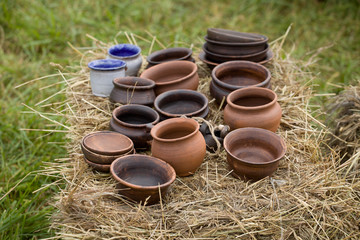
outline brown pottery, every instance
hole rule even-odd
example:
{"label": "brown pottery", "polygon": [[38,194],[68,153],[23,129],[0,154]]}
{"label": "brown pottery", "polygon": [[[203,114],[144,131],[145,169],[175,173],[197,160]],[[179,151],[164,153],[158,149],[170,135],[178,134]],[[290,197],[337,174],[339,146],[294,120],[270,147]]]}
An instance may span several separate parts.
{"label": "brown pottery", "polygon": [[135,77],[124,77],[122,78],[115,78],[113,81],[114,87],[110,95],[110,101],[117,103],[126,104],[138,104],[152,106],[155,98],[155,91],[154,93],[155,84],[152,80],[143,78]]}
{"label": "brown pottery", "polygon": [[266,129],[275,133],[279,126],[282,114],[281,108],[278,102],[276,93],[269,89],[257,87],[250,87],[246,88],[240,89],[229,94],[227,98],[227,104],[224,110],[224,122],[229,125],[231,130],[247,127],[254,127]]}
{"label": "brown pottery", "polygon": [[208,37],[209,39],[221,42],[236,42],[240,43],[253,42],[268,41],[267,37],[259,34],[253,33],[247,33],[230,30],[217,28],[208,28],[207,31]]}
{"label": "brown pottery", "polygon": [[151,150],[153,156],[161,159],[167,162],[172,166],[173,166],[178,176],[186,176],[194,174],[203,161],[206,151],[206,144],[203,136],[199,131],[199,125],[194,119],[178,118],[171,118],[157,124],[151,131],[153,139]]}
{"label": "brown pottery", "polygon": [[95,163],[89,160],[84,156],[84,159],[87,164],[94,169],[100,172],[109,173],[110,171],[110,164],[101,164]]}
{"label": "brown pottery", "polygon": [[188,48],[176,47],[178,48],[169,48],[161,50],[154,52],[147,57],[148,64],[147,68],[151,67],[158,64],[165,62],[179,60],[184,60],[194,62],[196,61],[192,58],[192,50]]}
{"label": "brown pottery", "polygon": [[117,188],[120,194],[137,202],[152,204],[159,202],[160,198],[159,191],[160,190],[162,200],[163,199],[169,187],[174,181],[176,177],[175,170],[167,163],[157,158],[149,156],[135,154],[116,159],[111,165],[110,170],[113,177],[118,183]]}
{"label": "brown pottery", "polygon": [[156,84],[155,89],[155,94],[158,95],[162,93],[170,90],[179,89],[184,89],[197,90],[199,82],[199,78],[197,72],[197,64],[187,61],[171,61],[169,62],[165,62],[157,65],[145,70],[140,77],[141,77],[153,80]]}
{"label": "brown pottery", "polygon": [[235,177],[239,177],[244,180],[251,180],[256,181],[272,174],[278,167],[279,161],[285,154],[286,146],[282,138],[270,131],[258,128],[241,128],[231,132],[224,138],[224,147],[227,153],[227,161]]}

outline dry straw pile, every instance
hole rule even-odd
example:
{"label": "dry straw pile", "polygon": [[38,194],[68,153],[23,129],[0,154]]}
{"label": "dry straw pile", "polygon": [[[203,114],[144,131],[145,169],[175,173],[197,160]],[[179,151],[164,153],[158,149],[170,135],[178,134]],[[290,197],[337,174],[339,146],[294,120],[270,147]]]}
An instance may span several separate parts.
{"label": "dry straw pile", "polygon": [[[176,179],[169,193],[159,205],[147,206],[132,203],[124,199],[114,190],[115,182],[109,175],[95,172],[84,163],[79,143],[84,135],[94,131],[108,129],[113,107],[106,98],[95,97],[91,93],[87,63],[91,60],[105,57],[108,45],[93,38],[95,47],[87,49],[74,49],[77,55],[81,57],[80,64],[64,68],[59,70],[59,78],[67,83],[65,103],[57,103],[53,107],[62,106],[65,110],[55,112],[68,120],[64,126],[68,132],[67,150],[69,154],[68,158],[55,160],[46,167],[45,174],[59,178],[56,183],[61,183],[61,190],[55,200],[57,211],[53,217],[53,227],[56,233],[56,238],[71,239],[180,239],[184,238],[203,239],[341,239],[360,239],[360,181],[353,163],[360,157],[342,163],[340,155],[325,143],[329,132],[325,126],[311,115],[309,101],[312,95],[312,74],[304,69],[305,63],[295,61],[281,49],[286,35],[271,43],[276,58],[268,66],[272,73],[272,85],[279,98],[283,111],[283,116],[278,133],[286,140],[287,152],[278,169],[273,176],[254,183],[244,182],[231,176],[226,163],[226,154],[223,150],[214,154],[207,153],[204,163],[193,176]],[[197,59],[201,81],[199,89],[211,99],[209,92],[210,70]],[[155,44],[165,47],[154,37],[150,40],[133,34],[127,35],[129,41],[148,46],[149,53]],[[214,101],[210,101],[210,114],[207,119],[214,125],[222,123],[222,113]],[[52,120],[46,114],[41,115]],[[198,48],[194,47],[194,51],[199,52]]]}

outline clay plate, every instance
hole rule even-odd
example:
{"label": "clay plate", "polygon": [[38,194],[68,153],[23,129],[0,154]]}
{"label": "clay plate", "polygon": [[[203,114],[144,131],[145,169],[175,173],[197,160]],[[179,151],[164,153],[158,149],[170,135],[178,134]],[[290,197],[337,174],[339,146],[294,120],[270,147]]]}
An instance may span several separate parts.
{"label": "clay plate", "polygon": [[208,38],[216,41],[233,42],[240,42],[244,43],[251,42],[267,41],[267,37],[266,36],[254,33],[249,33],[241,32],[230,30],[218,28],[208,28],[207,30]]}
{"label": "clay plate", "polygon": [[91,167],[96,170],[100,172],[109,173],[110,171],[110,166],[112,165],[98,164],[88,160],[85,156],[84,158],[85,162]]}

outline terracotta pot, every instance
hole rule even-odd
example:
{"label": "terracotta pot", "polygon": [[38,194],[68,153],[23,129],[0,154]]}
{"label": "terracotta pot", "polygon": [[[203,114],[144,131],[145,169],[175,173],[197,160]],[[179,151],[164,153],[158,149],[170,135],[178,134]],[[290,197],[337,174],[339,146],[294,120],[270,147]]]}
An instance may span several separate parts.
{"label": "terracotta pot", "polygon": [[89,160],[85,157],[84,158],[85,162],[91,167],[96,170],[100,172],[109,173],[110,171],[110,164],[106,165],[107,164],[101,164],[95,163]]}
{"label": "terracotta pot", "polygon": [[173,166],[178,176],[186,176],[194,174],[203,161],[206,151],[206,144],[203,136],[199,131],[199,125],[194,119],[176,118],[170,118],[158,124],[150,131],[153,138],[151,149],[152,155],[161,159],[167,162],[172,166]]}
{"label": "terracotta pot", "polygon": [[280,159],[285,155],[286,147],[285,143],[279,136],[272,132],[264,129],[256,128],[242,128],[231,132],[224,138],[224,147],[227,153],[227,161],[235,177],[239,177],[245,180],[252,180],[256,181],[272,174],[278,167]]}
{"label": "terracotta pot", "polygon": [[199,92],[191,90],[180,89],[178,90],[173,90],[165,92],[161,94],[155,99],[154,106],[156,110],[159,114],[162,120],[169,118],[179,117],[183,115],[189,117],[200,117],[205,118],[209,111],[208,104],[208,100],[205,95]]}
{"label": "terracotta pot", "polygon": [[157,65],[164,62],[179,60],[184,60],[194,62],[196,61],[192,58],[192,50],[188,48],[183,48],[179,47],[177,48],[170,48],[161,50],[154,52],[147,57],[147,59],[148,63],[147,68]]}
{"label": "terracotta pot", "polygon": [[164,92],[171,90],[180,89],[184,89],[197,90],[199,82],[199,78],[197,72],[197,68],[196,64],[188,61],[172,61],[159,64],[148,69],[143,72],[140,77],[151,79],[156,83],[155,90],[156,96]]}
{"label": "terracotta pot", "polygon": [[126,77],[127,76],[137,76],[137,74],[142,64],[141,48],[135,45],[129,44],[119,44],[109,48],[108,53],[108,57],[114,59],[118,59],[123,61],[126,62],[127,68],[125,72]]}
{"label": "terracotta pot", "polygon": [[169,187],[174,181],[176,177],[175,170],[167,163],[157,158],[149,156],[135,154],[116,159],[111,165],[110,170],[113,177],[118,183],[117,188],[120,194],[135,201],[150,204],[158,203],[160,199],[159,192],[160,187],[161,197],[163,199]]}
{"label": "terracotta pot", "polygon": [[133,142],[136,149],[145,148],[149,147],[149,142],[152,138],[151,139],[150,131],[153,126],[158,123],[160,118],[157,112],[151,108],[143,105],[129,104],[131,105],[124,105],[116,108],[113,112],[112,117],[110,122],[110,126],[111,130],[121,133],[129,137]]}
{"label": "terracotta pot", "polygon": [[237,90],[229,94],[227,98],[227,104],[224,110],[224,122],[230,126],[231,130],[246,127],[254,127],[266,129],[275,132],[279,127],[282,114],[281,108],[278,102],[276,93],[269,89],[254,87],[250,87]]}
{"label": "terracotta pot", "polygon": [[143,78],[135,77],[126,77],[122,78],[117,78],[113,80],[114,87],[110,95],[110,101],[123,104],[136,104],[152,106],[155,99],[155,91],[154,93],[155,84],[152,80]]}
{"label": "terracotta pot", "polygon": [[92,162],[92,163],[104,165],[110,165],[115,159],[126,155],[133,154],[135,150],[133,148],[127,151],[120,154],[112,155],[105,155],[96,153],[91,151],[91,150],[84,146],[83,142],[81,142],[81,149],[84,155],[84,156],[87,160]]}
{"label": "terracotta pot", "polygon": [[252,86],[267,88],[271,88],[271,74],[269,70],[265,67],[259,64],[247,61],[229,61],[221,64],[214,68],[212,72],[212,80],[210,84],[210,91],[211,95],[215,98],[218,104],[222,103],[222,99],[228,95],[231,92],[235,90],[247,87]]}
{"label": "terracotta pot", "polygon": [[255,42],[268,41],[268,37],[259,34],[253,33],[247,33],[230,30],[217,28],[208,28],[207,31],[208,37],[209,39],[221,42],[236,42],[240,43]]}

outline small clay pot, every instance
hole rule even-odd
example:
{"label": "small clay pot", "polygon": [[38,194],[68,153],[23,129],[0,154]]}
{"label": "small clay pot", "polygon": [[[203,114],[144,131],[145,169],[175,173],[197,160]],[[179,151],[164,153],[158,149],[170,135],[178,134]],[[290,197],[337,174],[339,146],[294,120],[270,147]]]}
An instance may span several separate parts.
{"label": "small clay pot", "polygon": [[259,64],[247,61],[229,61],[231,62],[226,62],[219,65],[212,70],[212,80],[210,84],[210,91],[211,95],[215,98],[218,104],[222,103],[223,98],[227,96],[231,92],[235,90],[251,86],[254,86],[266,88],[271,88],[271,74],[269,70],[265,67]]}
{"label": "small clay pot", "polygon": [[108,53],[108,57],[114,59],[118,59],[123,61],[126,62],[127,68],[125,72],[126,77],[127,76],[137,76],[137,74],[142,64],[141,48],[135,45],[129,44],[119,44],[109,48]]}
{"label": "small clay pot", "polygon": [[110,95],[110,101],[117,103],[126,104],[136,104],[152,106],[155,99],[155,91],[154,93],[155,84],[153,80],[143,78],[135,77],[125,77],[123,78],[117,78],[113,80],[114,87]]}
{"label": "small clay pot", "polygon": [[154,52],[147,57],[147,61],[148,63],[147,68],[157,65],[164,62],[179,60],[184,60],[194,62],[196,61],[192,58],[192,50],[188,48],[176,47],[178,48],[169,48],[161,50]]}
{"label": "small clay pot", "polygon": [[187,117],[200,117],[205,118],[209,111],[208,105],[208,101],[207,97],[203,94],[199,92],[191,90],[180,89],[178,90],[173,90],[165,92],[156,97],[154,104],[155,109],[159,114],[162,120],[169,118],[179,117],[183,115]]}
{"label": "small clay pot", "polygon": [[110,126],[111,130],[118,132],[127,136],[132,140],[136,149],[145,148],[149,146],[151,139],[150,131],[154,125],[158,123],[160,118],[157,112],[151,108],[146,106],[133,104],[129,104],[118,107],[113,111],[111,120],[110,121]]}
{"label": "small clay pot", "polygon": [[230,30],[217,28],[208,28],[207,30],[207,34],[208,38],[215,41],[224,42],[248,43],[255,42],[268,41],[268,37],[259,34],[253,33],[247,33]]}
{"label": "small clay pot", "polygon": [[84,158],[85,162],[91,167],[96,170],[100,172],[109,173],[110,171],[110,164],[106,165],[107,164],[101,164],[95,163],[89,160],[85,157]]}
{"label": "small clay pot", "polygon": [[145,70],[140,77],[141,77],[153,80],[156,84],[155,89],[155,94],[158,95],[169,90],[182,89],[197,90],[199,82],[199,78],[197,72],[197,64],[187,61],[171,61],[169,62],[165,62],[157,65]]}
{"label": "small clay pot", "polygon": [[278,167],[280,159],[285,155],[286,147],[285,143],[279,136],[272,132],[264,129],[256,128],[241,128],[231,132],[224,138],[224,147],[227,153],[227,161],[230,167],[233,171],[233,176],[238,177],[244,180],[251,180],[256,181],[272,174]]}
{"label": "small clay pot", "polygon": [[153,138],[151,149],[152,155],[167,162],[172,166],[173,166],[178,176],[186,176],[194,174],[203,161],[206,151],[206,144],[203,136],[199,131],[199,125],[194,119],[178,118],[171,118],[159,123],[150,131]]}
{"label": "small clay pot", "polygon": [[269,89],[254,87],[250,87],[237,90],[229,94],[227,98],[227,104],[224,110],[224,122],[229,125],[231,130],[246,127],[254,127],[266,129],[275,132],[279,127],[282,114],[281,108],[278,102],[276,93]]}
{"label": "small clay pot", "polygon": [[176,175],[175,170],[167,163],[157,158],[149,156],[135,154],[116,159],[111,165],[110,170],[113,177],[118,183],[117,188],[120,194],[137,202],[147,203],[148,205],[158,203],[160,200],[159,190],[160,191],[162,200],[164,198],[170,185],[174,182]]}

